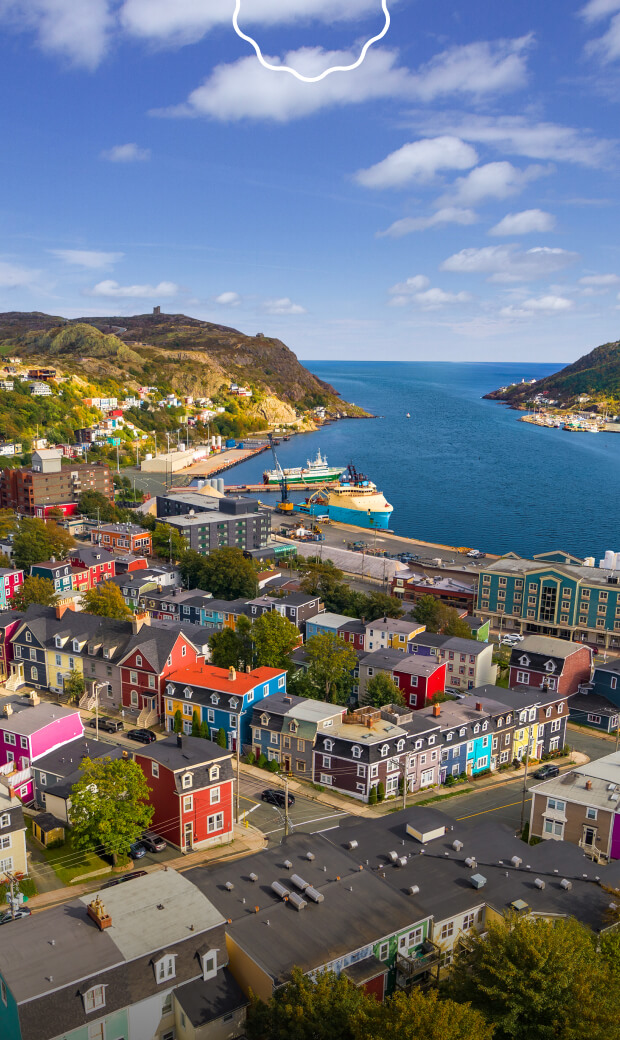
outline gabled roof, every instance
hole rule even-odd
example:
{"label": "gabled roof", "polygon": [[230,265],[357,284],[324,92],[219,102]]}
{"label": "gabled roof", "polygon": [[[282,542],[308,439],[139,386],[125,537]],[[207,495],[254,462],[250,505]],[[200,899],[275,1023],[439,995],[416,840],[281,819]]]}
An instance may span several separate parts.
{"label": "gabled roof", "polygon": [[588,648],[587,645],[568,640],[536,635],[528,635],[512,650],[511,663],[524,653],[534,660],[544,663],[545,660],[552,659],[559,661],[563,661],[575,653]]}
{"label": "gabled roof", "polygon": [[253,690],[257,686],[270,680],[286,674],[286,670],[266,667],[259,667],[250,672],[235,672],[232,678],[230,670],[221,668],[208,664],[198,664],[177,669],[168,677],[169,681],[221,692],[227,694],[233,693],[238,696],[242,696]]}
{"label": "gabled roof", "polygon": [[219,746],[210,740],[181,734],[167,737],[163,740],[154,742],[135,753],[138,758],[146,758],[156,761],[173,772],[182,772],[188,770],[194,770],[198,767],[232,760],[232,752]]}

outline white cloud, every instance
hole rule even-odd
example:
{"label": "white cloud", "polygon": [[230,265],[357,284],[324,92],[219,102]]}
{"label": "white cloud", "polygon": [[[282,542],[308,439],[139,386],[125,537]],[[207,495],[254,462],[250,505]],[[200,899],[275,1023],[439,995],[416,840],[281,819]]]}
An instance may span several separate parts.
{"label": "white cloud", "polygon": [[555,227],[556,221],[553,215],[539,209],[532,209],[508,214],[497,224],[489,230],[489,234],[495,236],[509,236],[526,234],[536,232],[544,232],[551,231]]}
{"label": "white cloud", "polygon": [[389,289],[390,298],[388,305],[394,307],[400,307],[413,304],[425,309],[435,309],[447,305],[470,302],[471,298],[468,292],[451,293],[435,287],[430,287],[430,282],[428,277],[424,275],[416,275],[396,284]]}
{"label": "white cloud", "polygon": [[533,164],[522,170],[505,161],[489,163],[474,169],[465,177],[458,178],[447,192],[438,200],[439,204],[446,203],[469,205],[475,205],[488,198],[503,199],[520,192],[532,181],[551,172],[548,168]]}
{"label": "white cloud", "polygon": [[398,283],[389,289],[389,294],[402,295],[412,294],[427,289],[430,285],[430,281],[428,277],[424,275],[416,275],[409,278],[404,282]]}
{"label": "white cloud", "polygon": [[[530,37],[514,40],[479,43],[448,49],[414,72],[397,64],[397,52],[375,47],[355,74],[328,77],[307,90],[307,85],[289,76],[279,76],[265,69],[252,55],[230,64],[218,65],[204,83],[190,94],[186,103],[154,112],[155,115],[188,117],[205,116],[222,121],[232,121],[246,118],[265,119],[283,122],[310,115],[325,108],[361,103],[371,99],[396,97],[408,100],[428,101],[451,94],[479,96],[517,89],[526,82],[526,53],[530,41]],[[360,55],[345,51],[326,51],[319,47],[306,47],[286,54],[281,61],[307,76],[318,75],[330,66],[351,64]],[[269,62],[277,64],[280,58],[264,55]]]}
{"label": "white cloud", "polygon": [[33,32],[41,49],[61,55],[77,65],[93,68],[97,66],[105,54],[113,25],[112,0],[0,0],[0,18],[16,31]]}
{"label": "white cloud", "polygon": [[427,217],[409,218],[403,218],[396,221],[385,230],[377,233],[377,237],[389,237],[398,238],[413,232],[426,230],[430,228],[435,228],[451,224],[466,226],[477,222],[478,216],[473,210],[453,207],[446,207]]}
{"label": "white cloud", "polygon": [[215,297],[214,302],[219,305],[224,306],[231,306],[235,307],[240,305],[241,301],[241,296],[236,292],[232,291],[228,291],[222,293]]}
{"label": "white cloud", "polygon": [[288,298],[266,300],[263,305],[263,309],[266,313],[274,315],[299,315],[307,313],[304,307],[295,303]]}
{"label": "white cloud", "polygon": [[463,291],[456,293],[447,292],[439,288],[430,288],[422,292],[415,294],[413,298],[414,302],[425,309],[435,309],[447,305],[470,302],[472,298],[468,292]]}
{"label": "white cloud", "polygon": [[7,289],[31,287],[35,284],[41,273],[39,270],[30,269],[4,261],[0,261],[0,289]]}
{"label": "white cloud", "polygon": [[533,159],[575,163],[587,166],[600,166],[609,161],[616,147],[613,142],[595,137],[590,131],[547,122],[530,122],[526,117],[505,115],[498,116],[429,113],[422,111],[413,122],[418,132],[454,135],[464,140],[493,147],[505,154],[518,155]]}
{"label": "white cloud", "polygon": [[604,63],[608,63],[620,57],[620,13],[620,0],[591,0],[580,12],[587,22],[592,23],[613,15],[608,28],[601,38],[591,41],[587,46],[587,52],[594,55],[599,55]]}
{"label": "white cloud", "polygon": [[590,0],[580,12],[581,16],[587,21],[595,21],[605,17],[608,15],[620,10],[620,0]]}
{"label": "white cloud", "polygon": [[425,139],[407,144],[389,155],[382,161],[365,170],[358,171],[354,178],[364,187],[377,188],[403,187],[416,180],[429,180],[441,169],[469,169],[477,164],[478,156],[474,149],[456,137],[445,136],[432,139]]}
{"label": "white cloud", "polygon": [[140,147],[134,142],[121,145],[117,145],[108,150],[104,150],[101,154],[101,158],[114,163],[128,163],[148,161],[151,157],[150,149]]}
{"label": "white cloud", "polygon": [[557,295],[546,295],[540,297],[527,299],[521,302],[519,306],[511,305],[500,309],[500,317],[531,317],[535,315],[552,315],[566,312],[574,308],[574,301]]}
{"label": "white cloud", "polygon": [[120,298],[167,298],[176,296],[179,292],[179,286],[171,282],[161,282],[156,286],[148,284],[123,286],[113,280],[103,280],[90,289],[83,290],[84,295],[97,297]]}
{"label": "white cloud", "polygon": [[620,283],[620,277],[615,274],[604,274],[602,275],[596,275],[584,276],[579,280],[580,284],[587,286],[600,287],[612,286]]}
{"label": "white cloud", "polygon": [[52,255],[68,264],[88,269],[97,269],[108,268],[123,259],[125,254],[121,252],[108,252],[84,250],[62,249],[48,250]]}
{"label": "white cloud", "polygon": [[547,277],[577,261],[579,255],[559,248],[537,247],[524,251],[515,244],[501,245],[464,249],[448,258],[440,266],[440,270],[469,274],[489,274],[492,282],[513,282],[534,280]]}

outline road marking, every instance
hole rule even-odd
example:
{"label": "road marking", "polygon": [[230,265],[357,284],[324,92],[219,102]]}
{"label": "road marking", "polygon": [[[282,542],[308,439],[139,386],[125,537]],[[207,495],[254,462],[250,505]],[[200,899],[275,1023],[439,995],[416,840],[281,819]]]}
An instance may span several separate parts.
{"label": "road marking", "polygon": [[[519,801],[502,806],[494,807],[458,818],[456,818],[457,822],[492,812],[522,804],[521,798]],[[526,803],[531,801],[531,798],[526,798]]]}
{"label": "road marking", "polygon": [[250,809],[244,811],[241,815],[240,819],[245,819],[245,818],[259,807],[261,803],[256,802]]}

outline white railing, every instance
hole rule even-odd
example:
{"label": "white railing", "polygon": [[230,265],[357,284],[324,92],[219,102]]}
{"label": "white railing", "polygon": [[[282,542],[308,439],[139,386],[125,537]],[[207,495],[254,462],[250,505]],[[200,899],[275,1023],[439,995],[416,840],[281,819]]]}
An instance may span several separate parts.
{"label": "white railing", "polygon": [[30,767],[26,767],[25,769],[11,772],[0,775],[0,784],[8,788],[13,788],[18,787],[22,784],[32,779],[32,772]]}

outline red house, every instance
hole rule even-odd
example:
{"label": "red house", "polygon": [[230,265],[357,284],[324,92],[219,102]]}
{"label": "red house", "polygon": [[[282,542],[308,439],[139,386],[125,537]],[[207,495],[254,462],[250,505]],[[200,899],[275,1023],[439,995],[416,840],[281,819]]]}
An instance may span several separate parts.
{"label": "red house", "polygon": [[155,809],[150,828],[185,853],[232,841],[234,828],[233,813],[233,782],[232,753],[207,740],[179,734],[154,743],[134,755],[150,786],[150,803]]}
{"label": "red house", "polygon": [[[121,681],[121,701],[123,708],[135,714],[144,712],[145,716],[154,714],[159,718],[163,713],[163,694],[166,681],[171,674],[182,667],[194,664],[203,659],[198,650],[182,632],[179,626],[168,628],[153,628],[144,623],[146,616],[136,619],[137,623],[144,622],[133,636],[124,655],[119,662]],[[145,717],[142,724],[154,721]]]}
{"label": "red house", "polygon": [[2,581],[4,589],[4,596],[7,606],[11,607],[11,601],[22,586],[24,581],[24,570],[14,570],[10,568],[0,568],[0,581]]}
{"label": "red house", "polygon": [[11,671],[10,664],[14,656],[12,640],[12,636],[19,626],[24,617],[24,612],[10,610],[5,612],[0,613],[0,681],[5,681],[9,676]]}
{"label": "red house", "polygon": [[566,640],[534,635],[525,637],[511,652],[509,683],[510,688],[517,689],[524,686],[539,687],[544,686],[549,690],[568,695],[576,693],[580,684],[590,682],[592,663],[592,652],[589,646]]}
{"label": "red house", "polygon": [[434,695],[445,691],[446,674],[446,662],[440,662],[433,656],[403,655],[403,661],[393,668],[392,676],[402,693],[407,706],[414,709],[420,709],[427,706],[431,702]]}
{"label": "red house", "polygon": [[114,556],[106,550],[96,547],[80,546],[72,550],[69,556],[70,561],[75,568],[82,568],[88,571],[87,588],[94,588],[102,581],[114,577],[116,573]]}
{"label": "red house", "polygon": [[338,636],[347,642],[352,644],[355,649],[363,652],[365,648],[365,625],[361,620],[353,619],[340,627],[338,630]]}

